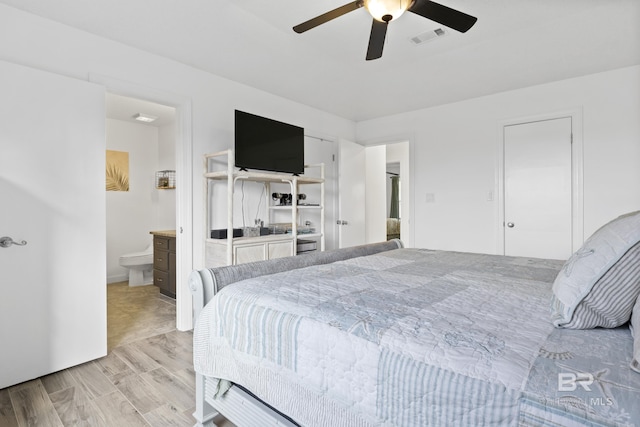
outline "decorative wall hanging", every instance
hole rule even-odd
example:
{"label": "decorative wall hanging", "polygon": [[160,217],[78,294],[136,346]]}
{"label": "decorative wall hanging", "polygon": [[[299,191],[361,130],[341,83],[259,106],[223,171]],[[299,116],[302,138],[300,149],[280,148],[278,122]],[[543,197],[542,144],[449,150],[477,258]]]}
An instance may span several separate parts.
{"label": "decorative wall hanging", "polygon": [[155,177],[155,183],[157,189],[176,189],[175,174],[175,170],[164,170],[162,171],[157,171]]}
{"label": "decorative wall hanging", "polygon": [[106,191],[129,191],[129,152],[106,150]]}

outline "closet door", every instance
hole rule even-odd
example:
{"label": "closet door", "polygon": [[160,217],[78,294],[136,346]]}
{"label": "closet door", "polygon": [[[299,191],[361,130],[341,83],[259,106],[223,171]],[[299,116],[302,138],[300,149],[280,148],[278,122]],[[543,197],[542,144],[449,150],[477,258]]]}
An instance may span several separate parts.
{"label": "closet door", "polygon": [[0,61],[0,118],[0,237],[10,237],[15,245],[5,238],[0,246],[0,314],[0,389],[106,355],[105,170],[104,89],[96,85]]}
{"label": "closet door", "polygon": [[366,243],[366,229],[365,214],[366,200],[365,196],[366,190],[366,160],[365,147],[346,140],[341,140],[339,150],[339,219],[337,220],[340,248],[350,247]]}
{"label": "closet door", "polygon": [[504,129],[504,180],[505,255],[560,259],[567,259],[572,253],[572,178],[571,167],[572,135],[572,117],[566,117],[507,126]]}

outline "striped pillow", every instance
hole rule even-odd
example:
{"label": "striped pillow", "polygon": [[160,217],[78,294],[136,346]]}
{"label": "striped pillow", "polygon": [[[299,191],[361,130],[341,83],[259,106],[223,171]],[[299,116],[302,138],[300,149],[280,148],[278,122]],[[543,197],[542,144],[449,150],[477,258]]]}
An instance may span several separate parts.
{"label": "striped pillow", "polygon": [[640,243],[637,243],[622,256],[594,285],[589,292],[576,307],[570,321],[561,326],[570,329],[589,329],[597,327],[614,328],[627,322],[630,318],[634,304],[640,292]]}
{"label": "striped pillow", "polygon": [[640,298],[638,298],[633,309],[630,326],[631,331],[634,338],[633,355],[632,360],[630,365],[633,370],[640,372]]}
{"label": "striped pillow", "polygon": [[640,210],[617,218],[597,230],[565,264],[555,279],[553,286],[552,311],[552,322],[557,327],[580,329],[599,327],[614,327],[622,325],[629,320],[632,308],[640,291],[640,215]]}

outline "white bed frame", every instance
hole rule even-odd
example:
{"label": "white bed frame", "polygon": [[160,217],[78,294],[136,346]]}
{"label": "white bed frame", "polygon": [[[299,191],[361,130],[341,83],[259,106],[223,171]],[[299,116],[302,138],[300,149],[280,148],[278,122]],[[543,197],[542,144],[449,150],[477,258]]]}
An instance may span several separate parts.
{"label": "white bed frame", "polygon": [[[270,274],[285,269],[289,270],[303,267],[313,264],[321,264],[404,247],[400,239],[386,242],[378,243],[349,248],[272,260],[238,266],[224,267],[193,271],[189,277],[188,284],[193,297],[194,319],[198,318],[202,309],[211,300],[218,290],[218,286],[223,286],[243,278],[243,275],[255,276],[257,270],[262,272],[257,275]],[[293,422],[258,399],[236,386],[232,386],[223,396],[214,399],[215,390],[210,379],[196,372],[196,409],[193,415],[196,420],[195,427],[216,427],[214,419],[220,415],[233,423],[238,427],[253,427],[257,426],[266,427],[298,427]],[[218,284],[212,271],[231,271],[232,273],[222,280],[228,283]]]}
{"label": "white bed frame", "polygon": [[208,379],[200,374],[196,374],[196,396],[197,402],[196,409],[193,415],[196,420],[195,427],[208,426],[217,426],[214,419],[221,415],[238,427],[272,426],[299,427],[286,418],[243,390],[234,386],[230,389],[220,398],[216,399],[216,408],[208,403],[203,392],[206,388],[206,383]]}
{"label": "white bed frame", "polygon": [[[196,373],[196,408],[193,415],[196,420],[195,427],[216,427],[214,419],[221,415],[238,427],[271,426],[297,427],[292,422],[243,390],[235,386],[230,388],[222,397],[215,399],[215,407],[209,403],[212,399],[212,395],[209,391],[211,387],[211,380],[200,374]],[[205,304],[212,298],[216,290],[211,276],[194,270],[189,277],[189,287],[193,295],[194,305],[194,315],[196,319]]]}

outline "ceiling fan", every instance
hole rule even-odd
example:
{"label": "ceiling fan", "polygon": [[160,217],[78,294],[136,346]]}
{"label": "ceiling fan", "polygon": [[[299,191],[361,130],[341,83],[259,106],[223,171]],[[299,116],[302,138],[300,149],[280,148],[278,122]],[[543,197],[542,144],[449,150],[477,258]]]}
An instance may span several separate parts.
{"label": "ceiling fan", "polygon": [[463,33],[469,30],[476,22],[477,18],[456,10],[428,0],[356,0],[311,19],[293,27],[295,33],[302,33],[364,6],[374,18],[367,51],[366,60],[379,59],[382,55],[388,24],[391,20],[396,19],[407,10],[431,20]]}

